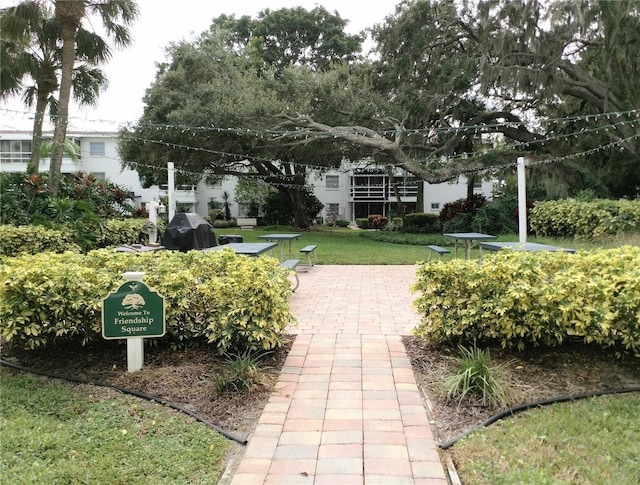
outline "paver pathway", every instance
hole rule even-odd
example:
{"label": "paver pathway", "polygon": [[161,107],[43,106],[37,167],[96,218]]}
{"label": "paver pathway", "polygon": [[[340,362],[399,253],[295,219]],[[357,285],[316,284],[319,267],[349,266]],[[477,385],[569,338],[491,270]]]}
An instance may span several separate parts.
{"label": "paver pathway", "polygon": [[263,412],[232,479],[232,485],[275,484],[350,485],[447,484],[424,404],[416,384],[408,356],[401,341],[420,320],[410,307],[416,296],[408,291],[415,280],[416,266],[316,266],[306,273],[299,273],[300,287],[290,298],[292,310],[300,324],[289,331],[297,335],[280,375],[276,388]]}

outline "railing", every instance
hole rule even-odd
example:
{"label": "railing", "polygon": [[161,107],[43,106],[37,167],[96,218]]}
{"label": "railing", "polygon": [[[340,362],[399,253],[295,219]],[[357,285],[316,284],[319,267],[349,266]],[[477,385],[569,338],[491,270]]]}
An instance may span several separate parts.
{"label": "railing", "polygon": [[[385,201],[395,198],[395,189],[391,186],[352,186],[350,192],[350,197],[354,200],[374,200]],[[401,185],[397,188],[401,197],[417,197],[418,191],[418,187],[415,185]]]}

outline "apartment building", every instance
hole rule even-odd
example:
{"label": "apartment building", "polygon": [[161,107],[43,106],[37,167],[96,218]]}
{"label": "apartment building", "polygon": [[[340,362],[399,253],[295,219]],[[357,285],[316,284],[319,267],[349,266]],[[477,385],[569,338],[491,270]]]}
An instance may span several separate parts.
{"label": "apartment building", "polygon": [[[445,203],[466,197],[467,191],[467,179],[463,176],[451,183],[431,184],[417,180],[411,175],[398,170],[393,173],[367,165],[347,162],[339,171],[320,172],[316,171],[310,173],[307,180],[314,188],[314,193],[324,206],[318,222],[334,219],[353,221],[371,214],[394,215],[398,197],[402,202],[405,212],[425,212],[438,213]],[[131,192],[132,201],[138,206],[167,196],[167,186],[142,188],[137,171],[123,168],[117,152],[117,132],[71,132],[67,134],[80,148],[80,155],[76,161],[67,156],[63,157],[62,173],[91,172],[98,178],[108,180]],[[214,186],[201,182],[193,186],[176,186],[173,196],[177,212],[195,212],[205,217],[209,209],[209,201],[214,200],[222,204],[224,191],[231,195],[230,208],[233,217],[243,216],[244,209],[233,200],[236,183],[235,177],[226,177]],[[31,133],[23,131],[1,131],[0,136],[0,172],[25,172],[31,153]],[[493,182],[483,181],[474,185],[474,192],[490,197],[493,189]],[[48,172],[48,160],[41,160],[40,172]],[[422,199],[422,207],[418,207]]]}

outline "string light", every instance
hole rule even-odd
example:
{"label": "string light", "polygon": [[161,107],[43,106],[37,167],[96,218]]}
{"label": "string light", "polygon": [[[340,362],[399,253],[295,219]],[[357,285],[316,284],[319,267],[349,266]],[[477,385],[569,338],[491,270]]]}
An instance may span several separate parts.
{"label": "string light", "polygon": [[[524,142],[516,142],[504,145],[490,151],[485,150],[446,156],[442,159],[427,158],[419,161],[421,163],[440,161],[445,163],[467,158],[480,157],[501,150],[509,149],[528,148],[536,144],[544,145],[550,142],[570,138],[577,139],[579,135],[604,132],[628,125],[635,129],[640,118],[623,120],[588,128],[582,128],[578,131],[540,138]],[[195,135],[207,132],[227,133],[244,136],[279,137],[290,135],[296,138],[331,134],[337,139],[345,132],[329,130],[328,134],[306,129],[286,130],[261,130],[215,127],[192,127],[181,125],[157,124],[140,124],[138,128],[147,128],[159,131],[179,130],[183,134]],[[368,130],[359,134],[365,136],[378,135],[414,135],[433,136],[437,134],[447,134],[467,132],[471,131],[485,133],[490,128],[494,130],[503,127],[517,128],[525,125],[524,121],[477,125],[464,125],[457,127],[434,128],[415,130]],[[170,148],[204,153],[237,159],[239,164],[243,161],[276,164],[281,164],[282,161],[246,154],[240,154],[214,150],[161,140],[152,139],[130,134],[129,138],[145,143],[161,144]],[[544,124],[574,123],[580,121],[586,121],[615,118],[640,114],[640,108],[627,111],[582,115],[542,120]],[[640,135],[634,135],[578,153],[533,162],[529,164],[557,163],[592,154],[615,146],[623,148],[623,143],[637,139]],[[463,173],[473,173],[508,168],[516,166],[515,162],[499,165],[494,165],[477,169],[470,169]],[[316,166],[304,163],[294,162],[286,165],[302,167],[306,170],[327,171],[327,166]],[[259,179],[291,178],[296,175],[273,174],[269,175],[247,174]],[[134,162],[125,162],[130,165],[158,170],[166,170],[166,168]],[[202,173],[176,168],[176,172],[195,177],[203,176]],[[25,115],[34,113],[0,108],[0,112],[16,113]],[[332,172],[346,173],[351,169],[330,168]],[[106,120],[92,120],[97,122],[118,123]],[[350,136],[359,133],[350,131]],[[289,183],[281,186],[293,187]]]}
{"label": "string light", "polygon": [[[480,133],[499,128],[517,128],[527,126],[525,121],[506,121],[494,123],[445,127],[434,127],[419,129],[408,129],[376,130],[372,129],[361,132],[354,131],[352,134],[367,136],[374,134],[382,136],[411,135],[426,135],[430,136],[472,132]],[[318,135],[317,131],[299,128],[294,130],[279,130],[238,128],[207,126],[200,126],[196,127],[183,125],[148,123],[139,123],[137,128],[147,128],[161,130],[175,129],[185,133],[199,133],[212,132],[251,136],[265,136],[280,137],[284,135],[294,135],[298,137],[307,137],[311,135]],[[545,124],[575,123],[579,121],[593,121],[597,122],[603,118],[620,117],[639,114],[640,108],[631,110],[543,119],[538,121]],[[69,121],[74,120],[80,120],[84,122],[101,123],[108,123],[123,126],[123,123],[111,120],[92,119],[68,117]],[[0,112],[19,114],[27,116],[35,116],[35,112],[19,111],[0,107]],[[632,126],[640,121],[637,117],[631,120],[619,121],[609,126],[630,124]],[[344,132],[339,130],[335,131],[330,130],[325,134],[332,135],[340,135]],[[132,123],[124,123],[125,127],[132,128]]]}

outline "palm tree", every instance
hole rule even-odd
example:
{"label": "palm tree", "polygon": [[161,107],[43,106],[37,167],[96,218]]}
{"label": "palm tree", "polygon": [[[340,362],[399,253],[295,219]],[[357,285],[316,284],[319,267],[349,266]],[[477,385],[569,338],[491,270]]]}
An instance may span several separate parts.
{"label": "palm tree", "polygon": [[[61,69],[61,31],[50,8],[38,1],[30,0],[0,12],[0,50],[3,56],[0,68],[0,98],[21,93],[24,104],[30,107],[35,105],[31,159],[26,170],[31,174],[37,172],[39,165],[43,122],[47,106],[51,115],[55,117],[57,110],[57,101],[53,95],[59,88],[58,75]],[[99,93],[108,84],[104,72],[94,66],[108,59],[111,51],[106,43],[94,33],[80,29],[77,36],[77,64],[73,74],[72,82],[74,99],[81,105],[91,105],[96,103]],[[25,78],[33,81],[33,85],[25,85]]]}
{"label": "palm tree", "polygon": [[64,144],[67,129],[70,97],[75,63],[77,53],[76,48],[77,37],[82,25],[82,21],[90,15],[96,15],[101,19],[107,35],[112,38],[116,46],[121,47],[128,46],[132,41],[128,27],[138,17],[138,7],[134,0],[53,0],[55,5],[55,18],[61,29],[62,37],[61,74],[57,116],[55,122],[49,179],[49,188],[52,195],[57,195],[59,183]]}

